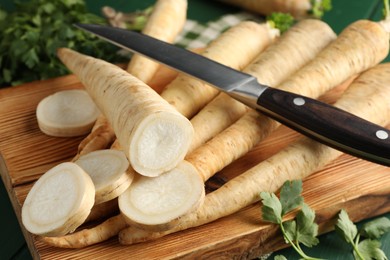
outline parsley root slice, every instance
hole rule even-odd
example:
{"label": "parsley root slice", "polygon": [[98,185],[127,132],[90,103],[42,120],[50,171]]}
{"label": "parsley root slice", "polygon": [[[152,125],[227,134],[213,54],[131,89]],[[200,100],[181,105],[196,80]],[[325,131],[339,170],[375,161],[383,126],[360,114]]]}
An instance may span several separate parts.
{"label": "parsley root slice", "polygon": [[90,132],[100,112],[89,95],[85,90],[63,90],[65,91],[60,91],[48,96],[40,101],[36,110],[36,115],[39,127],[42,132],[50,136],[65,137],[78,136],[86,134]]}
{"label": "parsley root slice", "polygon": [[134,177],[134,171],[127,171],[129,167],[129,163],[123,151],[108,149],[94,151],[79,157],[80,158],[74,162],[77,164],[86,172],[90,175],[95,186],[95,204],[99,204],[113,199],[117,197],[129,187]]}
{"label": "parsley root slice", "polygon": [[[201,55],[235,69],[241,70],[246,66],[263,50],[272,42],[279,33],[278,29],[273,29],[266,23],[261,24],[249,21],[244,21],[230,28],[210,43]],[[181,113],[186,117],[190,118],[197,112],[214,98],[219,92],[218,90],[193,77],[183,74],[179,74],[173,81],[168,84],[161,94],[162,97],[172,105]]]}
{"label": "parsley root slice", "polygon": [[66,162],[58,165],[52,168],[40,177],[29,192],[25,201],[22,207],[22,222],[25,228],[30,232],[37,235],[54,236],[63,235],[73,231],[85,221],[89,214],[94,203],[95,191],[94,185],[89,175],[80,167],[76,163]]}
{"label": "parsley root slice", "polygon": [[[243,70],[243,72],[253,75],[263,84],[271,86],[276,86],[289,77],[300,68],[311,60],[325,47],[336,38],[336,34],[332,30],[327,24],[319,20],[311,19],[307,19],[299,22],[293,26],[284,33],[266,49],[262,52],[247,66]],[[191,119],[195,133],[190,149],[192,151],[228,127],[247,112],[246,106],[221,92],[217,97],[208,104]],[[210,123],[210,115],[213,115],[213,120],[213,124]]]}
{"label": "parsley root slice", "polygon": [[[153,9],[144,28],[143,27],[142,33],[166,42],[172,43],[181,31],[186,20],[187,6],[187,0],[157,0],[153,7]],[[129,73],[148,84],[159,67],[158,63],[148,58],[138,54],[134,54],[131,59],[128,65],[127,70]]]}
{"label": "parsley root slice", "polygon": [[[341,152],[308,138],[302,138],[283,149],[271,157],[232,179],[215,191],[207,194],[202,205],[198,210],[180,218],[177,224],[173,229],[161,232],[152,232],[131,226],[123,230],[119,234],[120,244],[131,244],[159,238],[170,233],[205,224],[234,213],[247,206],[260,200],[259,193],[263,191],[272,192],[278,191],[285,181],[290,180],[302,179],[317,171],[342,154]],[[362,73],[349,87],[335,105],[340,108],[372,122],[383,126],[390,124],[390,103],[388,99],[390,92],[389,84],[390,80],[390,62],[376,66]]]}
{"label": "parsley root slice", "polygon": [[164,100],[152,89],[141,81],[115,65],[106,62],[77,52],[66,48],[60,48],[57,53],[62,62],[72,71],[76,74],[97,105],[108,120],[114,131],[132,167],[140,174],[148,176],[157,176],[175,167],[185,157],[193,135],[193,129],[190,121],[178,112]]}
{"label": "parsley root slice", "polygon": [[183,160],[179,165],[172,170],[161,175],[153,178],[137,175],[128,189],[118,197],[119,209],[129,224],[156,230],[164,229],[168,229],[174,226],[177,220],[183,215],[197,209],[203,201],[205,194],[204,183],[192,165]]}

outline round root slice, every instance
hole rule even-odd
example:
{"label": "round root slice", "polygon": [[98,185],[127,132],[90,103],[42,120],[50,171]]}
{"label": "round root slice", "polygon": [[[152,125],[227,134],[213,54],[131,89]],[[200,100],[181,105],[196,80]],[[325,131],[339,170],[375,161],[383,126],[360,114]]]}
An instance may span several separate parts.
{"label": "round root slice", "polygon": [[84,169],[90,176],[95,186],[95,204],[99,204],[113,199],[117,197],[129,187],[134,177],[134,171],[128,171],[129,163],[123,151],[107,149],[91,152],[81,156],[74,162]]}
{"label": "round root slice", "polygon": [[183,215],[197,209],[203,201],[205,196],[204,183],[195,169],[190,163],[183,161],[174,169],[159,176],[154,178],[137,175],[130,187],[122,194],[118,197],[119,208],[128,223],[148,230],[159,231],[172,228],[177,220]]}
{"label": "round root slice", "polygon": [[48,96],[39,102],[36,112],[37,119],[40,130],[44,133],[51,136],[61,137],[80,136],[89,133],[100,112],[89,95],[85,90],[64,90]]}
{"label": "round root slice", "polygon": [[48,236],[59,236],[72,232],[86,220],[94,204],[95,191],[93,182],[87,173],[75,163],[65,162],[54,167],[41,176],[29,192],[22,208],[22,220],[23,224],[28,231],[34,234]]}
{"label": "round root slice", "polygon": [[179,114],[161,111],[161,112],[149,114],[136,126],[132,134],[129,149],[129,159],[131,164],[135,171],[145,176],[155,177],[176,167],[184,158],[188,150],[192,140],[193,134],[192,124],[185,118]]}

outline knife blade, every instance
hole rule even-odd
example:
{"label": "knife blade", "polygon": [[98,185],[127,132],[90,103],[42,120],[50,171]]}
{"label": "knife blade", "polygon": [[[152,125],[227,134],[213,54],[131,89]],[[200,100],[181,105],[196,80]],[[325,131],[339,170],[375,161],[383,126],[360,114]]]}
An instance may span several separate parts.
{"label": "knife blade", "polygon": [[124,29],[92,24],[75,24],[75,26],[91,33],[122,48],[138,53],[205,82],[228,94],[252,108],[309,137],[329,146],[357,157],[386,166],[390,166],[390,139],[389,130],[345,111],[314,99],[270,87],[260,83],[255,77],[213,61],[203,56],[140,33]]}

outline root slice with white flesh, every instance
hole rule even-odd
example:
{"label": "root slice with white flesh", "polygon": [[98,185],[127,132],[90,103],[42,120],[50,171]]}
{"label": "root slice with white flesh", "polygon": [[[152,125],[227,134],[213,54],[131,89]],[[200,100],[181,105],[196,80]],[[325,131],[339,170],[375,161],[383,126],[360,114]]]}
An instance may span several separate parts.
{"label": "root slice with white flesh", "polygon": [[205,194],[204,183],[195,169],[190,163],[183,161],[176,168],[157,177],[136,176],[133,182],[127,190],[119,196],[118,201],[120,210],[129,224],[138,226],[152,230],[160,230],[168,229],[174,226],[176,220],[181,216],[196,209],[203,201]]}
{"label": "root slice with white flesh", "polygon": [[66,162],[58,165],[48,171],[40,177],[29,192],[22,208],[22,220],[23,224],[28,231],[34,234],[48,236],[59,236],[72,232],[85,221],[89,214],[94,203],[95,189],[91,178],[84,170],[75,163]]}
{"label": "root slice with white flesh", "polygon": [[124,153],[124,152],[117,150],[105,149],[92,152],[81,156],[75,163],[79,165],[86,172],[90,175],[95,186],[95,204],[99,204],[113,199],[117,197],[129,187],[134,177],[134,171],[127,171],[129,167],[129,163]]}
{"label": "root slice with white flesh", "polygon": [[94,102],[85,90],[63,90],[48,96],[39,102],[36,112],[36,116],[40,130],[44,133],[51,136],[62,137],[80,136],[89,133],[100,112]]}

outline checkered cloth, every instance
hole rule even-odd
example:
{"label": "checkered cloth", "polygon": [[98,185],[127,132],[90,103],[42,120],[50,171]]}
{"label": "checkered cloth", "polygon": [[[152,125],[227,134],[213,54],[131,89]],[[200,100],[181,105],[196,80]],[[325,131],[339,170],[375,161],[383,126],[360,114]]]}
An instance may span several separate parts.
{"label": "checkered cloth", "polygon": [[209,22],[205,24],[202,24],[192,20],[187,20],[181,33],[175,40],[175,44],[182,47],[191,48],[200,48],[204,47],[212,40],[216,38],[223,32],[231,27],[236,25],[242,21],[247,20],[258,21],[262,21],[260,17],[254,15],[246,12],[241,12],[234,14],[229,14],[225,15],[214,21]]}

